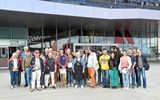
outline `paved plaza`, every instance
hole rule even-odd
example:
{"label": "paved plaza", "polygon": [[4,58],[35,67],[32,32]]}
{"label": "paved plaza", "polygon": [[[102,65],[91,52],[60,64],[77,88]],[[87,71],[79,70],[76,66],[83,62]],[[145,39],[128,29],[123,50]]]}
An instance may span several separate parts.
{"label": "paved plaza", "polygon": [[102,87],[98,86],[94,89],[89,87],[82,88],[84,89],[78,88],[76,89],[72,87],[68,88],[56,88],[56,90],[54,90],[51,88],[44,90],[40,91],[36,91],[32,93],[26,88],[23,87],[24,83],[23,76],[22,77],[22,86],[16,89],[10,89],[10,82],[9,71],[5,70],[0,70],[0,100],[137,100],[160,100],[160,62],[152,62],[151,64],[150,62],[151,68],[146,74],[147,76],[147,89],[140,88],[130,89],[129,91],[125,91],[121,88],[115,89],[107,89],[109,88],[103,89]]}

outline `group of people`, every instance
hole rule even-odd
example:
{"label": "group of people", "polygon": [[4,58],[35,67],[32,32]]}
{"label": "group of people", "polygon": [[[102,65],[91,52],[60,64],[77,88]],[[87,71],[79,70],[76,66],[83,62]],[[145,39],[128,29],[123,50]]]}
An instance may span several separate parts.
{"label": "group of people", "polygon": [[127,50],[122,50],[117,47],[113,47],[108,52],[106,49],[94,51],[92,48],[83,50],[83,49],[78,50],[77,52],[73,52],[69,49],[56,51],[53,51],[52,48],[47,48],[43,51],[35,50],[32,53],[27,46],[26,46],[22,52],[19,50],[12,54],[12,56],[9,61],[9,66],[11,81],[11,89],[16,88],[21,85],[21,77],[22,71],[24,74],[25,84],[24,86],[28,88],[32,93],[36,88],[39,92],[43,89],[49,88],[51,85],[54,90],[57,86],[62,87],[73,87],[77,88],[79,87],[83,88],[88,85],[94,88],[98,85],[102,86],[104,88],[112,88],[117,89],[115,88],[121,87],[125,90],[129,90],[130,85],[133,89],[141,86],[141,77],[143,80],[143,88],[147,88],[145,71],[148,64],[146,57],[143,55],[142,51],[137,48],[130,48],[126,51]]}

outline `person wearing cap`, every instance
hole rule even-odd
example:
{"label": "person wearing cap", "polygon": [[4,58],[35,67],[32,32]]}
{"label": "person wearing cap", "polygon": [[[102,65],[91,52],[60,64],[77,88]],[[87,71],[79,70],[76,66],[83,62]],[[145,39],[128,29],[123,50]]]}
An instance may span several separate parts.
{"label": "person wearing cap", "polygon": [[105,49],[101,52],[103,53],[101,57],[100,55],[99,61],[101,66],[102,73],[103,83],[103,88],[110,87],[110,83],[109,72],[109,64],[110,56],[108,54],[106,49]]}
{"label": "person wearing cap", "polygon": [[[41,90],[40,86],[41,87],[40,83],[41,73],[42,71],[43,73],[44,65],[42,58],[40,58],[40,55],[39,50],[35,50],[34,53],[34,58],[33,56],[30,63],[32,70],[32,84],[31,89],[32,87],[31,91],[32,93],[35,89],[36,86],[37,88],[37,90],[40,91],[41,91]],[[35,84],[36,83],[38,84]]]}

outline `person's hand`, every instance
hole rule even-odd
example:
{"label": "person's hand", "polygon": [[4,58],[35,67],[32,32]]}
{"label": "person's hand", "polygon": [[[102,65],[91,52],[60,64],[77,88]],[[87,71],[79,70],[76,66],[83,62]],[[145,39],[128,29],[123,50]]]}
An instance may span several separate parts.
{"label": "person's hand", "polygon": [[82,73],[85,73],[84,69]]}

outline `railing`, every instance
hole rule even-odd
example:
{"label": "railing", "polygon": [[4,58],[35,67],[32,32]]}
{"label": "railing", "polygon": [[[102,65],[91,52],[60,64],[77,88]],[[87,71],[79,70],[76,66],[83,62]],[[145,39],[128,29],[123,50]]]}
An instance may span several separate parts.
{"label": "railing", "polygon": [[151,9],[155,9],[160,10],[160,0],[41,0],[44,1],[56,2],[63,3],[74,4],[88,6],[100,7],[107,8],[136,8]]}

